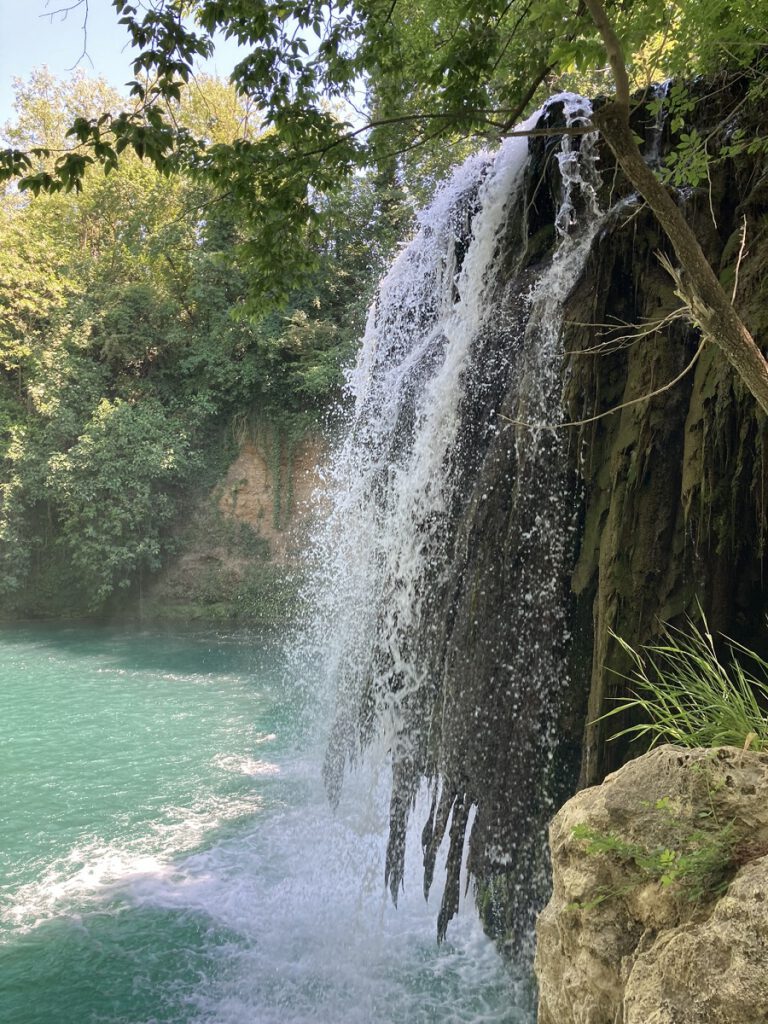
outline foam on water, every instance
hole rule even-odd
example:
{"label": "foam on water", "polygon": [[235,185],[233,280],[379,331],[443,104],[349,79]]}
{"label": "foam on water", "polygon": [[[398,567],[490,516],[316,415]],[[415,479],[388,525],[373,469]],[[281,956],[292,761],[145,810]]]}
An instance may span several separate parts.
{"label": "foam on water", "polygon": [[[39,800],[35,828],[51,832],[46,838],[27,836],[29,858],[3,888],[6,902],[0,946],[0,1019],[19,1024],[268,1024],[483,1024],[524,1021],[525,987],[508,975],[469,905],[449,946],[436,947],[433,909],[421,898],[417,861],[411,863],[407,895],[397,912],[385,898],[382,883],[387,800],[383,753],[374,766],[356,772],[336,814],[330,808],[318,774],[324,740],[319,730],[298,731],[292,685],[264,661],[237,672],[210,672],[210,686],[200,688],[194,671],[157,670],[168,657],[161,636],[121,651],[126,677],[94,672],[94,666],[111,654],[95,633],[91,651],[80,634],[78,652],[63,654],[42,643],[4,646],[4,685],[19,741],[17,768],[39,761],[37,776],[19,775],[13,790],[19,809]],[[124,748],[111,764],[109,803],[99,794],[67,810],[37,785],[44,778],[74,793],[78,778],[91,787],[114,738],[116,710],[132,707],[134,718],[122,720]],[[81,729],[71,748],[61,746],[59,720],[65,708],[67,729]],[[216,639],[210,638],[204,657],[216,657]],[[78,842],[72,842],[69,818],[75,813]],[[24,737],[33,728],[36,741],[34,756]],[[20,813],[16,823],[23,834],[28,817]],[[171,673],[174,688],[158,690]]]}
{"label": "foam on water", "polygon": [[[259,828],[183,860],[173,873],[134,880],[130,897],[136,904],[181,913],[201,913],[233,938],[217,951],[218,966],[189,998],[195,1024],[395,1024],[525,1022],[531,997],[523,981],[506,973],[491,942],[484,936],[471,903],[462,912],[450,944],[438,949],[434,936],[435,907],[422,900],[418,857],[409,858],[406,896],[395,911],[382,888],[387,787],[366,771],[357,771],[336,814],[331,812],[317,783],[316,760],[295,760],[287,771],[305,792],[300,806],[288,805],[268,815]],[[429,794],[424,791],[419,799],[423,811]]]}
{"label": "foam on water", "polygon": [[[168,806],[158,809],[157,817],[143,833],[118,842],[106,843],[98,836],[93,836],[49,862],[39,860],[34,880],[15,888],[10,896],[0,901],[0,925],[14,929],[14,934],[35,928],[55,917],[92,910],[107,900],[121,896],[129,884],[142,877],[163,878],[173,874],[175,860],[179,855],[200,845],[206,836],[225,825],[254,815],[262,804],[259,795],[254,793],[238,799],[214,795],[204,796],[195,804],[187,807]],[[249,759],[237,759],[237,768],[222,767],[245,774],[273,774],[278,768],[268,764],[269,771],[254,772],[245,770]],[[0,930],[0,943],[12,940],[13,935]],[[221,756],[214,761],[232,763],[232,757]]]}

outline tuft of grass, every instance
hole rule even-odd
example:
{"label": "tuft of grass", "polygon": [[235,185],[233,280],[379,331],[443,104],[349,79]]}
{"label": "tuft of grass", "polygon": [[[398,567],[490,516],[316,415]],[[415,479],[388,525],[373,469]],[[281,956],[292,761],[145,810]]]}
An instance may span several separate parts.
{"label": "tuft of grass", "polygon": [[711,747],[727,745],[764,750],[768,748],[768,663],[753,651],[725,637],[729,655],[725,664],[719,658],[706,621],[702,616],[702,629],[690,621],[687,631],[667,626],[661,643],[635,649],[617,635],[612,634],[633,663],[632,674],[623,676],[633,685],[630,696],[616,699],[616,706],[601,717],[598,722],[629,711],[639,712],[644,720],[610,736],[612,740],[624,736],[650,739],[651,747],[663,741],[689,747]]}

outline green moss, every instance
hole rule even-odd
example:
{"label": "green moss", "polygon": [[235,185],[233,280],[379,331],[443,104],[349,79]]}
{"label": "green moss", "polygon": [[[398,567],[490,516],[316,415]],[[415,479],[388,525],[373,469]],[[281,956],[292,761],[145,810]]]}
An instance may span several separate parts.
{"label": "green moss", "polygon": [[285,628],[294,618],[298,609],[301,590],[305,578],[301,570],[268,564],[256,565],[241,579],[236,581],[224,574],[211,574],[201,580],[198,590],[175,595],[167,593],[143,602],[134,612],[135,617],[160,622],[195,622],[228,623],[252,626],[262,629]]}

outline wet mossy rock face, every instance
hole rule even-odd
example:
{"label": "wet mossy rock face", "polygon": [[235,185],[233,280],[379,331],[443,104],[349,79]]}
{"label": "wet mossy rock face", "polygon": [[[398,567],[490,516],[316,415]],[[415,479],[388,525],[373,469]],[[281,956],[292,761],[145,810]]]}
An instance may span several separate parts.
{"label": "wet mossy rock face", "polygon": [[[763,651],[768,595],[766,553],[768,482],[766,420],[718,350],[708,344],[677,384],[648,399],[602,415],[668,385],[693,361],[702,340],[694,325],[674,314],[681,304],[658,255],[675,256],[651,214],[634,194],[605,148],[600,149],[601,209],[607,210],[580,277],[565,302],[563,335],[566,420],[579,425],[565,427],[568,469],[554,487],[572,512],[565,573],[547,586],[559,588],[570,644],[562,653],[567,683],[553,677],[547,694],[524,662],[556,647],[563,623],[543,621],[533,630],[540,643],[530,651],[531,621],[519,628],[525,591],[518,554],[530,535],[520,509],[541,484],[540,507],[552,499],[553,480],[533,479],[525,461],[526,429],[489,430],[490,409],[515,421],[518,382],[504,375],[478,393],[477,408],[464,412],[462,450],[473,453],[456,534],[454,565],[435,600],[440,650],[430,656],[440,668],[441,692],[430,731],[434,764],[443,781],[442,800],[423,836],[430,879],[432,851],[446,831],[452,806],[451,849],[461,846],[470,806],[478,806],[468,853],[485,928],[509,948],[529,933],[532,917],[547,897],[545,827],[557,807],[580,786],[592,785],[641,750],[607,739],[629,722],[614,718],[605,726],[591,724],[625,690],[627,665],[611,631],[635,645],[658,640],[662,622],[682,623],[701,606],[713,630]],[[734,289],[744,228],[747,240],[739,269],[735,303],[760,345],[768,346],[768,173],[764,155],[713,160],[707,188],[681,190],[677,197],[728,291]],[[488,343],[515,336],[526,315],[522,296],[552,258],[561,185],[557,157],[559,139],[532,138],[522,207],[511,211],[505,236],[507,273],[498,285],[505,325]],[[712,133],[741,84],[710,82],[694,116],[701,135]],[[646,151],[663,153],[673,142],[639,103],[633,127],[646,141]],[[448,912],[458,896],[459,857],[448,864]],[[499,688],[503,669],[513,666],[517,682],[511,696]],[[548,554],[544,549],[527,557],[546,574]],[[554,103],[547,113],[555,127],[563,111]],[[406,818],[408,788],[395,817]],[[517,642],[526,634],[527,653]]]}
{"label": "wet mossy rock face", "polygon": [[[583,716],[590,723],[606,709],[606,698],[620,696],[626,684],[620,676],[629,668],[611,630],[633,644],[657,640],[661,622],[681,623],[701,605],[712,629],[765,652],[767,595],[766,552],[768,469],[765,417],[718,350],[707,344],[694,365],[678,383],[658,395],[569,430],[573,469],[580,488],[578,546],[571,580],[573,629],[571,724]],[[666,386],[691,363],[701,342],[697,329],[682,319],[663,320],[681,306],[670,278],[658,261],[659,252],[675,258],[649,210],[623,185],[607,153],[603,153],[604,207],[613,209],[594,242],[584,273],[565,310],[566,402],[569,421],[589,420]],[[768,170],[764,156],[712,161],[708,186],[678,192],[679,201],[728,293],[735,289],[736,306],[761,347],[768,348]],[[587,725],[581,760],[581,784],[593,784],[636,751],[605,741],[624,724],[615,718],[603,725]],[[722,122],[723,93],[697,107],[697,128],[705,136]],[[634,129],[651,139],[656,126],[639,111]],[[587,708],[578,703],[588,693]]]}

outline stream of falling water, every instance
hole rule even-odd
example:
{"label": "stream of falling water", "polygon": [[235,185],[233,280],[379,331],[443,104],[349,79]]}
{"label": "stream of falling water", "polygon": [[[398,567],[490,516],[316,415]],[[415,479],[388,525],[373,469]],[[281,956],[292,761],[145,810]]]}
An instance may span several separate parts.
{"label": "stream of falling water", "polygon": [[[562,422],[562,305],[580,274],[600,219],[595,136],[588,133],[577,140],[565,134],[555,151],[561,185],[550,256],[533,268],[526,263],[529,214],[539,183],[529,188],[529,139],[510,137],[495,154],[480,153],[460,167],[421,218],[420,229],[381,284],[350,383],[355,415],[332,469],[331,514],[321,551],[315,643],[327,678],[335,682],[336,714],[325,762],[325,777],[332,799],[338,799],[347,767],[358,763],[373,738],[393,769],[387,876],[394,900],[403,888],[407,824],[424,777],[431,781],[435,801],[422,817],[426,887],[434,876],[433,853],[446,834],[452,847],[438,929],[441,936],[459,904],[462,852],[470,836],[470,865],[483,863],[489,872],[511,871],[526,930],[546,888],[543,825],[551,806],[546,788],[557,702],[567,683],[568,630],[563,588],[573,537],[574,502],[569,500],[565,435],[557,429]],[[503,571],[513,592],[505,622],[471,611]],[[465,524],[490,500],[512,504],[496,535],[487,536]],[[563,93],[547,105],[560,107],[567,127],[585,124],[592,109],[583,98]],[[490,454],[507,467],[486,493],[474,494]],[[471,576],[472,561],[491,562],[484,576]],[[502,551],[512,543],[509,571],[502,568]],[[521,128],[536,127],[543,113],[539,110]],[[496,750],[498,735],[513,749]],[[506,793],[519,790],[518,808]]]}

